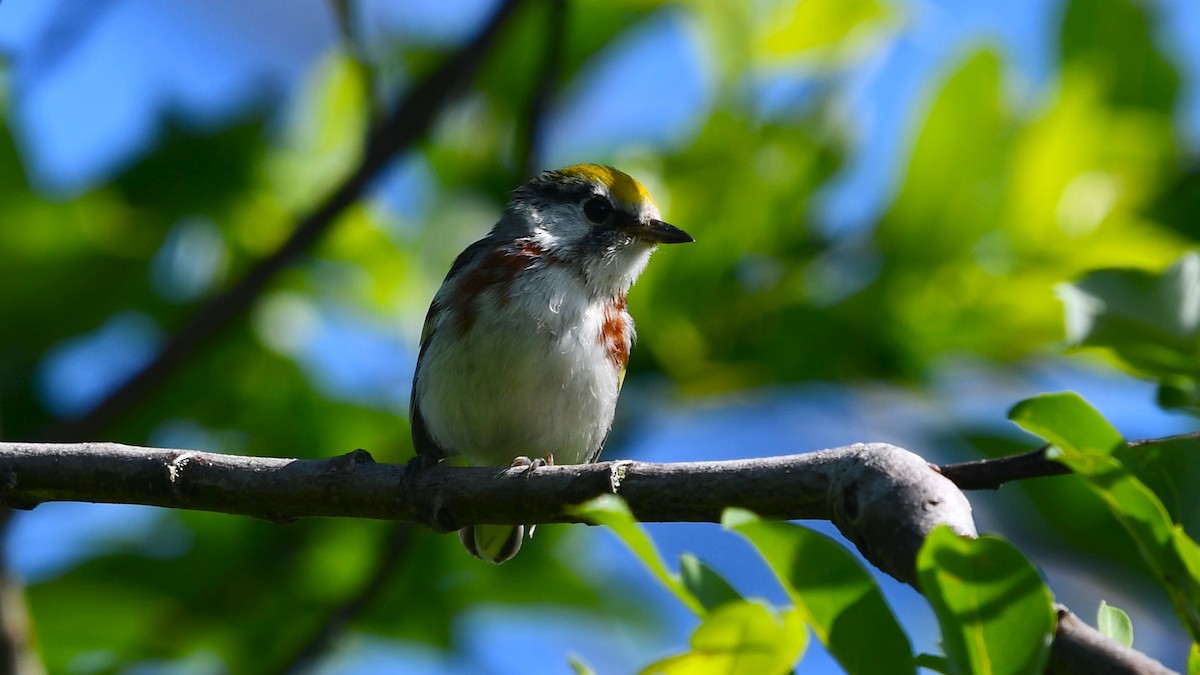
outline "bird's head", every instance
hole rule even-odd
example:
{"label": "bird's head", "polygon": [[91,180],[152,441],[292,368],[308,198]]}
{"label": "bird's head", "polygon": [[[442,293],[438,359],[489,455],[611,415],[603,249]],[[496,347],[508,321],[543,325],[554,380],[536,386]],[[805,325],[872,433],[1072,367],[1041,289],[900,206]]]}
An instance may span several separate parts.
{"label": "bird's head", "polygon": [[646,188],[628,174],[608,166],[583,164],[543,173],[514,190],[504,216],[496,228],[496,234],[506,239],[527,238],[558,262],[576,267],[587,281],[598,290],[624,293],[640,273],[658,244],[693,242],[693,238],[681,229],[662,221],[657,207]]}

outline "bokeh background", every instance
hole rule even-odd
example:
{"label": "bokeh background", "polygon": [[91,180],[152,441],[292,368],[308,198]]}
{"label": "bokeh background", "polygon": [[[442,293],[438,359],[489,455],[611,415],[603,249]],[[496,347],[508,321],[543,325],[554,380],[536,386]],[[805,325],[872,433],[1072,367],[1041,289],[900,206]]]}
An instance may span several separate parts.
{"label": "bokeh background", "polygon": [[[423,312],[455,254],[490,228],[510,191],[530,170],[586,161],[614,164],[641,179],[696,244],[659,251],[629,299],[640,332],[607,457],[652,460],[723,459],[801,452],[861,441],[890,441],[941,463],[1035,448],[1004,417],[1012,403],[1039,392],[1076,389],[1133,439],[1195,430],[1194,418],[1159,411],[1151,384],[1121,372],[1102,354],[1068,351],[1056,286],[1098,267],[1164,268],[1200,238],[1200,5],[1190,0],[950,0],[526,1],[510,19],[463,95],[438,111],[432,131],[394,158],[313,249],[269,282],[248,313],[88,439],[272,456],[325,457],[365,447],[380,461],[405,462],[411,455],[406,408]],[[369,122],[477,33],[500,4],[493,0],[2,0],[0,19],[0,432],[4,440],[43,438],[86,414],[147,362],[203,300],[248,273],[360,160]],[[3,564],[24,589],[36,649],[50,673],[567,672],[571,654],[604,673],[623,673],[684,648],[695,621],[601,528],[546,526],[513,562],[495,568],[466,557],[453,537],[379,523],[316,519],[283,526],[243,518],[122,506],[47,504],[8,520]],[[1129,542],[1079,486],[1062,477],[972,495],[980,528],[1013,540],[1043,571],[1053,592],[1087,620],[1104,599],[1133,616],[1136,647],[1180,669],[1189,643]],[[742,592],[782,603],[785,596],[745,542],[715,525],[649,525],[668,560],[690,550],[728,576]],[[939,652],[934,615],[913,590],[879,579],[919,651]],[[838,672],[814,644],[799,672]]]}

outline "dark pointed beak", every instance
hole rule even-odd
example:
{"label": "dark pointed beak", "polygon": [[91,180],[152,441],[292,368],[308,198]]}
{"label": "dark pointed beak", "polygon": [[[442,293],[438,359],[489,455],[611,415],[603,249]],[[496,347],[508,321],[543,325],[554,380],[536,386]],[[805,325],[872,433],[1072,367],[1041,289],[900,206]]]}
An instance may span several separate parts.
{"label": "dark pointed beak", "polygon": [[652,220],[644,223],[640,222],[635,224],[630,230],[630,234],[641,239],[657,243],[684,243],[693,242],[694,238],[686,232],[679,228],[659,220]]}

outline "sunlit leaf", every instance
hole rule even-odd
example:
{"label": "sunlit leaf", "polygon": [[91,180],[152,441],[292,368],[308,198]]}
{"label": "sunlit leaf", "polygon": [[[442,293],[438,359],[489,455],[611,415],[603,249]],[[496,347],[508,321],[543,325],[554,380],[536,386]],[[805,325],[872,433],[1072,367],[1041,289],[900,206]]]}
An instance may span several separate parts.
{"label": "sunlit leaf", "polygon": [[[745,510],[730,508],[723,513],[722,524],[726,528],[737,532],[749,539],[778,577],[804,620],[848,673],[911,673],[915,671],[911,646],[871,575],[848,550],[826,536],[793,524],[764,520]],[[871,649],[862,649],[863,634],[871,636]]]}
{"label": "sunlit leaf", "polygon": [[707,610],[711,611],[726,603],[742,599],[742,597],[727,580],[708,565],[691,554],[685,553],[680,556],[680,577],[684,585],[689,591]]}
{"label": "sunlit leaf", "polygon": [[704,674],[751,675],[787,672],[803,652],[807,644],[807,632],[797,612],[791,610],[776,614],[760,603],[742,600],[722,605],[707,616],[693,634],[690,641],[691,651],[658,661],[641,671],[643,675],[700,675]]}
{"label": "sunlit leaf", "polygon": [[1076,393],[1048,394],[1020,402],[1010,410],[1009,418],[1031,432],[1043,437],[1060,447],[1082,447],[1110,454],[1123,445],[1123,438],[1109,422]]}
{"label": "sunlit leaf", "polygon": [[1106,504],[1110,511],[1130,536],[1170,597],[1178,615],[1195,640],[1200,638],[1200,549],[1171,519],[1168,512],[1156,495],[1125,468],[1112,454],[1119,436],[1095,410],[1075,393],[1045,395],[1020,402],[1009,415],[1013,421],[1053,442],[1056,447],[1053,457],[1070,467]]}
{"label": "sunlit leaf", "polygon": [[1053,599],[1034,566],[1015,548],[1001,539],[989,536],[973,539],[960,537],[947,527],[941,525],[929,535],[918,557],[918,573],[922,590],[937,614],[951,673],[972,674],[1042,673],[1047,661],[1055,625]]}
{"label": "sunlit leaf", "polygon": [[646,566],[662,584],[676,596],[682,603],[696,614],[702,617],[706,612],[705,606],[688,588],[679,575],[670,571],[660,556],[654,543],[635,519],[624,501],[615,495],[603,495],[574,508],[570,511],[598,525],[605,525],[615,533]]}
{"label": "sunlit leaf", "polygon": [[1126,647],[1131,647],[1133,643],[1133,627],[1129,615],[1119,608],[1109,604],[1102,600],[1097,613],[1097,628],[1102,634]]}

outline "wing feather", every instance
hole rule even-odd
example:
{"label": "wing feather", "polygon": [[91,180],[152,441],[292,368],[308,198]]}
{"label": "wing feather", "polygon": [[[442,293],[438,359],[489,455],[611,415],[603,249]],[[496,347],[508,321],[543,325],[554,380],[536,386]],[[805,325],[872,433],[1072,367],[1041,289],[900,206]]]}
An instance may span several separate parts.
{"label": "wing feather", "polygon": [[437,461],[444,459],[446,453],[431,437],[420,410],[420,386],[422,367],[427,350],[437,332],[437,328],[442,315],[446,310],[445,305],[440,297],[443,291],[479,258],[490,245],[490,239],[485,237],[465,249],[456,257],[428,311],[423,326],[417,362],[410,397],[410,407],[412,438],[415,451],[419,455]]}

